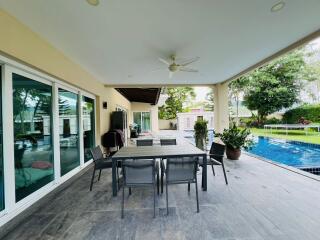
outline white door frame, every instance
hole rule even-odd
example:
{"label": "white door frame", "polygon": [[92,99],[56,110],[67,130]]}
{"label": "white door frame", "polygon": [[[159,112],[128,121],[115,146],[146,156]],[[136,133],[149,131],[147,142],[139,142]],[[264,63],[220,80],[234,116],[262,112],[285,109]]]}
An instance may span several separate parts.
{"label": "white door frame", "polygon": [[[3,211],[0,211],[0,227],[12,219],[40,199],[73,176],[85,167],[92,163],[92,160],[85,163],[80,161],[80,166],[72,170],[61,178],[60,173],[60,156],[59,133],[59,118],[58,95],[58,87],[78,94],[78,98],[82,101],[81,96],[87,96],[93,99],[95,109],[94,113],[95,121],[95,139],[97,135],[96,97],[90,93],[82,90],[53,77],[43,73],[30,67],[8,58],[0,55],[2,90],[2,110],[3,126],[3,155],[5,208]],[[52,132],[54,160],[54,180],[29,195],[16,203],[15,198],[15,178],[14,155],[14,135],[13,112],[12,79],[12,73],[16,73],[36,81],[52,86]],[[78,126],[80,158],[83,157],[83,144],[83,131],[81,101],[79,101],[79,124]]]}

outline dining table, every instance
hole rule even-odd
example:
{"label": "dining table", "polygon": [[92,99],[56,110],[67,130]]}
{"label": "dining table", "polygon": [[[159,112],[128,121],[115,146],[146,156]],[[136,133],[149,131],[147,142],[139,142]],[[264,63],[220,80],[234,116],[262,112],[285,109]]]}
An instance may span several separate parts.
{"label": "dining table", "polygon": [[[205,167],[207,164],[207,153],[204,151],[191,144],[185,143],[186,144],[174,145],[169,145],[163,146],[159,145],[147,146],[127,146],[123,147],[112,156],[112,186],[113,196],[117,196],[118,189],[116,176],[117,172],[117,162],[122,161],[128,159],[164,159],[169,158],[192,157],[199,157],[203,158],[203,163]],[[204,167],[202,171],[202,190],[207,192],[207,168]]]}

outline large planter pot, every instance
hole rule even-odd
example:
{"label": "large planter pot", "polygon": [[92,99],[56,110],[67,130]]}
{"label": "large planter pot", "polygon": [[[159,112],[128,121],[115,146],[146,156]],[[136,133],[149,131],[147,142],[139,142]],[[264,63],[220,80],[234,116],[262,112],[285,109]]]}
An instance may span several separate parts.
{"label": "large planter pot", "polygon": [[228,159],[233,160],[238,160],[241,154],[241,149],[235,149],[227,147],[226,150],[226,154]]}
{"label": "large planter pot", "polygon": [[196,138],[195,143],[196,141],[196,147],[197,147],[202,150],[206,149],[205,148],[205,142],[203,138]]}

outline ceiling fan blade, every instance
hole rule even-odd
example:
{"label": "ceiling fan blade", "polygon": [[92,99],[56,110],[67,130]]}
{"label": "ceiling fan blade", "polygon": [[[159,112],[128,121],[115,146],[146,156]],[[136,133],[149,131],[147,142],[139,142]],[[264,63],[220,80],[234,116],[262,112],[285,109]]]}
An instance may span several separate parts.
{"label": "ceiling fan blade", "polygon": [[158,58],[159,60],[160,61],[165,64],[169,66],[170,64],[168,61],[162,58]]}
{"label": "ceiling fan blade", "polygon": [[196,58],[193,58],[179,64],[179,65],[184,66],[186,66],[199,60],[201,58],[197,57],[194,57]]}
{"label": "ceiling fan blade", "polygon": [[173,72],[169,71],[169,79],[172,79],[173,75]]}
{"label": "ceiling fan blade", "polygon": [[180,71],[185,72],[196,72],[194,73],[199,72],[198,70],[184,67],[180,68]]}

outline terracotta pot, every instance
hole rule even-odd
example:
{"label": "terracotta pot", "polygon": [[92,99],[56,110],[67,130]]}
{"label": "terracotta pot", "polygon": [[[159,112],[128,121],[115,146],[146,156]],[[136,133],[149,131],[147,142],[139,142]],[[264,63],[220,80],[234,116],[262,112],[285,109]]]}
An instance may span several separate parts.
{"label": "terracotta pot", "polygon": [[234,149],[227,147],[226,150],[226,154],[228,159],[233,160],[238,160],[241,154],[241,149]]}

